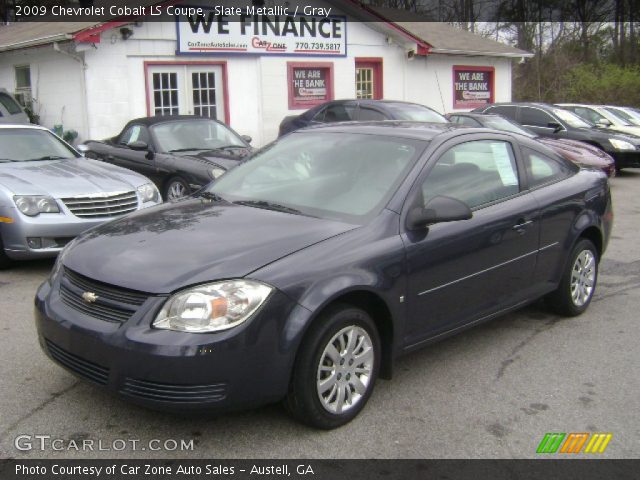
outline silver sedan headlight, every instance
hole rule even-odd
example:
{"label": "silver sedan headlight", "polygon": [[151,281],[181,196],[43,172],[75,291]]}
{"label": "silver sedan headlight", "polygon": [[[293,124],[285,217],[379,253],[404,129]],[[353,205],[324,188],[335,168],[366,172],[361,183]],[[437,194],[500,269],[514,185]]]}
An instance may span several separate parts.
{"label": "silver sedan headlight", "polygon": [[153,183],[147,183],[137,188],[137,191],[143,203],[150,202],[158,202],[160,195],[158,190]]}
{"label": "silver sedan headlight", "polygon": [[169,298],[153,322],[155,328],[195,333],[206,333],[229,329],[246,321],[264,302],[272,291],[272,287],[261,283],[249,280],[228,280],[198,286],[184,290],[175,294]]}
{"label": "silver sedan headlight", "polygon": [[28,216],[36,216],[41,213],[59,213],[60,210],[55,200],[51,197],[47,196],[25,195],[17,195],[13,197],[18,210],[22,213]]}

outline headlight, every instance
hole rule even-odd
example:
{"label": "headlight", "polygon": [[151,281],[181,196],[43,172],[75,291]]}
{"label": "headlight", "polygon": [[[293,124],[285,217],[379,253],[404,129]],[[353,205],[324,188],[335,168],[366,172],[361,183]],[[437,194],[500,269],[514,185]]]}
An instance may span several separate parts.
{"label": "headlight", "polygon": [[618,150],[635,150],[635,146],[631,143],[623,140],[615,139],[609,139],[609,141],[614,148]]}
{"label": "headlight", "polygon": [[152,324],[156,328],[195,333],[212,332],[229,329],[240,324],[248,319],[266,299],[273,288],[264,284],[248,280],[227,280],[203,285],[185,290],[171,296],[167,301]]}
{"label": "headlight", "polygon": [[150,201],[157,202],[159,198],[159,192],[155,185],[151,183],[147,183],[137,188],[137,190],[143,203],[150,202]]}
{"label": "headlight", "polygon": [[222,175],[226,172],[226,170],[220,167],[216,167],[209,171],[213,179],[216,179]]}
{"label": "headlight", "polygon": [[36,196],[30,195],[28,196],[14,196],[14,201],[19,211],[28,216],[35,216],[41,213],[59,213],[60,211],[56,202],[53,198],[46,196]]}

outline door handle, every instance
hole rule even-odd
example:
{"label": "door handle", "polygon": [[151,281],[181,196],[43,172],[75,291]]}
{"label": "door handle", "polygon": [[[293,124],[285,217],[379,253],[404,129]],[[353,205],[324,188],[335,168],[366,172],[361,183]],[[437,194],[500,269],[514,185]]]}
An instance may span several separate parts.
{"label": "door handle", "polygon": [[520,233],[524,233],[526,227],[534,222],[532,221],[534,220],[529,220],[525,221],[524,219],[520,219],[517,224],[512,227],[512,229],[517,231]]}

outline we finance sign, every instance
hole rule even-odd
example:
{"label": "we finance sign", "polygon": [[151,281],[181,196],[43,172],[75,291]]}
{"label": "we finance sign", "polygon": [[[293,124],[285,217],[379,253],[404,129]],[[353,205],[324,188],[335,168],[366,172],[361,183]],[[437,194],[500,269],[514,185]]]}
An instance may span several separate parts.
{"label": "we finance sign", "polygon": [[234,8],[214,7],[210,9],[199,9],[199,14],[177,16],[178,47],[177,54],[232,54],[326,56],[347,56],[346,40],[346,17],[330,15],[330,9],[292,9],[287,7],[261,8],[254,7]]}

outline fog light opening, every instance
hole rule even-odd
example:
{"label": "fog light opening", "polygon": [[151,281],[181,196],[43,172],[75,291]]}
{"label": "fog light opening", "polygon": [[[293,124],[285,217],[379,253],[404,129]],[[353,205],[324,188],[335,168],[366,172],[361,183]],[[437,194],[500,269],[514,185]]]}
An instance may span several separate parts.
{"label": "fog light opening", "polygon": [[41,249],[42,247],[42,239],[39,237],[28,237],[27,240],[28,246],[33,249]]}

